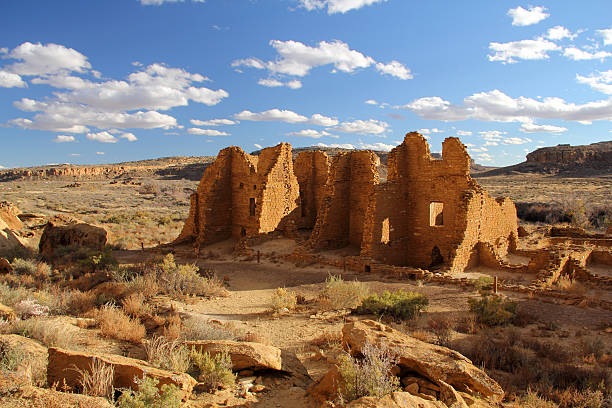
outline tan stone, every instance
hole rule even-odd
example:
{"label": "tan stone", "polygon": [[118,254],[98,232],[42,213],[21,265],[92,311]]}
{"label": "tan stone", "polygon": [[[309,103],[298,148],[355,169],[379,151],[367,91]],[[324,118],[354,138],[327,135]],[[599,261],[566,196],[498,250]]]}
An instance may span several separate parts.
{"label": "tan stone", "polygon": [[0,319],[11,322],[16,320],[16,315],[13,309],[1,303],[0,304]]}
{"label": "tan stone", "polygon": [[84,223],[71,224],[62,226],[56,226],[49,222],[45,227],[42,234],[39,245],[39,253],[46,258],[52,258],[56,249],[62,246],[66,246],[73,245],[88,248],[95,250],[102,250],[106,244],[107,238],[107,233],[105,229]]}
{"label": "tan stone", "polygon": [[363,397],[354,401],[347,405],[347,408],[447,408],[446,405],[439,401],[431,401],[411,394],[407,392],[394,392],[392,394],[379,399],[374,397]]}
{"label": "tan stone", "polygon": [[85,352],[70,351],[57,348],[49,348],[49,354],[47,372],[47,381],[49,385],[62,384],[64,380],[69,387],[79,387],[79,374],[76,369],[85,370],[90,370],[91,364],[96,358],[107,364],[112,365],[114,369],[113,387],[118,388],[128,388],[137,389],[136,379],[142,379],[144,375],[159,380],[159,387],[165,384],[174,384],[186,394],[190,394],[197,381],[187,374],[167,371],[150,366],[144,361],[116,355],[104,354],[99,355]]}
{"label": "tan stone", "polygon": [[8,393],[4,392],[0,393],[0,405],[4,408],[34,408],[51,407],[74,408],[112,408],[115,406],[106,399],[101,397],[94,397],[78,394],[68,393],[26,385],[14,388]]}
{"label": "tan stone", "polygon": [[226,340],[216,340],[214,341],[189,341],[185,343],[189,349],[194,348],[198,351],[214,354],[220,353],[227,351],[231,358],[233,371],[239,371],[247,369],[259,370],[266,369],[281,370],[282,365],[281,356],[281,350],[276,347],[253,342],[241,342]]}
{"label": "tan stone", "polygon": [[380,323],[370,320],[366,320],[347,324],[343,327],[343,342],[353,354],[359,354],[367,342],[378,345],[384,342],[387,347],[399,357],[398,365],[404,369],[414,372],[440,386],[444,382],[457,390],[466,392],[470,394],[478,393],[495,401],[500,401],[504,393],[500,386],[472,363],[469,359],[452,350],[420,341]]}

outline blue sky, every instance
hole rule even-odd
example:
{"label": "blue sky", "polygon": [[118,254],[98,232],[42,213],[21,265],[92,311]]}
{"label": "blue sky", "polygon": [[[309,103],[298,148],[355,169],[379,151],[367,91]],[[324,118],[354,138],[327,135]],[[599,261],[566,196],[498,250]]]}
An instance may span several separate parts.
{"label": "blue sky", "polygon": [[418,129],[428,137],[433,151],[439,151],[444,137],[459,136],[477,162],[488,165],[506,165],[523,161],[526,153],[539,147],[562,143],[585,144],[612,139],[612,3],[608,0],[534,2],[499,1],[321,0],[120,0],[56,1],[4,0],[0,6],[0,167],[13,167],[60,163],[106,163],[178,155],[213,155],[226,146],[237,145],[248,151],[286,141],[295,146],[324,145],[388,150],[400,143],[405,133]]}

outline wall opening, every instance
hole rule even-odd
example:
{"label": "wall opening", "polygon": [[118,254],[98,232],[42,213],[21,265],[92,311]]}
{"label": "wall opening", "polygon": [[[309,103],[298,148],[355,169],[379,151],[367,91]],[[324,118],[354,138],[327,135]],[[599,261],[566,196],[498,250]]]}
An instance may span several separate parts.
{"label": "wall opening", "polygon": [[243,189],[244,187],[244,183],[240,183],[239,185],[239,189]]}
{"label": "wall opening", "polygon": [[256,190],[257,188],[257,186],[255,185],[253,185],[253,190]]}
{"label": "wall opening", "polygon": [[250,198],[249,205],[249,215],[251,216],[255,216],[255,211],[256,207],[255,198]]}
{"label": "wall opening", "polygon": [[390,225],[389,218],[385,218],[382,223],[381,228],[381,238],[380,242],[383,244],[388,245],[390,241]]}
{"label": "wall opening", "polygon": [[241,227],[240,235],[243,237],[247,236],[246,235],[246,229],[243,227]]}
{"label": "wall opening", "polygon": [[371,266],[369,265],[365,265],[364,268],[364,272],[369,273],[371,272]]}
{"label": "wall opening", "polygon": [[443,210],[444,204],[441,202],[430,202],[430,226],[444,226],[444,221]]}
{"label": "wall opening", "polygon": [[436,246],[434,246],[432,250],[431,257],[431,263],[430,268],[434,268],[438,267],[444,263],[444,259],[442,256],[440,249]]}

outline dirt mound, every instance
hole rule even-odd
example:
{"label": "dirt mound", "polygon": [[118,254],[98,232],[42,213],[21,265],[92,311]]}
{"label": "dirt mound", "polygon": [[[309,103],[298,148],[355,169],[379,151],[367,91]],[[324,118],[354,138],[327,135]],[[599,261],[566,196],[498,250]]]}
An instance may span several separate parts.
{"label": "dirt mound", "polygon": [[479,173],[477,177],[482,177],[521,173],[532,173],[579,177],[612,175],[612,141],[605,141],[588,145],[574,146],[563,144],[551,147],[540,148],[528,154],[525,162],[510,166]]}

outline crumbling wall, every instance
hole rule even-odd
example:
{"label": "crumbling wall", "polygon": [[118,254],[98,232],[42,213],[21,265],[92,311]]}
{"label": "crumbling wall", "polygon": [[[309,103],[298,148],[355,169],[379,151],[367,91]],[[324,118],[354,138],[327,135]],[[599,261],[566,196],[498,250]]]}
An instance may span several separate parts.
{"label": "crumbling wall", "polygon": [[319,214],[310,239],[310,246],[317,249],[328,249],[339,248],[349,245],[360,247],[363,237],[365,215],[368,207],[369,198],[379,181],[377,167],[381,161],[372,151],[354,151],[335,156],[332,162]]}
{"label": "crumbling wall", "polygon": [[200,182],[197,192],[192,195],[190,213],[181,233],[175,242],[195,241],[199,245],[206,245],[233,237],[236,238],[274,231],[282,220],[296,208],[299,195],[299,187],[293,171],[291,148],[289,144],[282,143],[274,147],[263,149],[258,157],[246,154],[238,147],[229,147],[221,151],[212,165],[207,168]]}
{"label": "crumbling wall", "polygon": [[300,197],[298,210],[295,217],[295,223],[297,228],[313,229],[320,210],[325,190],[325,187],[329,173],[329,162],[327,154],[321,151],[304,151],[299,154],[294,163],[294,172],[299,184],[299,193]]}

